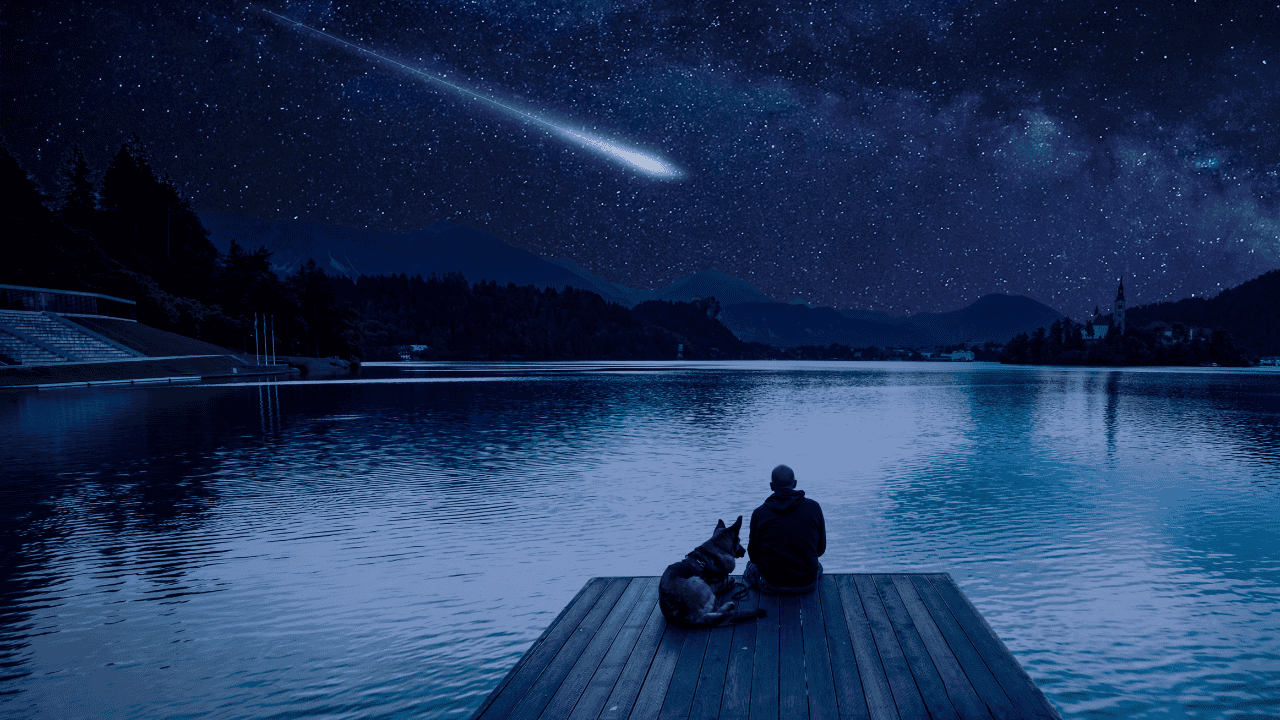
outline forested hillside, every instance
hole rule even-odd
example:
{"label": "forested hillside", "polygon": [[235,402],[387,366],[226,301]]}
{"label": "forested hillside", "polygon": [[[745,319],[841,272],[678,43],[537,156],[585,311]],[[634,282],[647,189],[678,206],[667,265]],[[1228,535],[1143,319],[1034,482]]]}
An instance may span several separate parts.
{"label": "forested hillside", "polygon": [[362,356],[371,360],[394,360],[406,355],[419,359],[522,359],[526,360],[579,359],[675,359],[679,353],[686,359],[765,357],[770,349],[741,343],[714,316],[717,309],[714,300],[689,303],[650,301],[631,309],[606,301],[594,293],[569,287],[562,291],[483,282],[472,285],[461,275],[451,274],[441,278],[402,275],[331,279],[336,299],[352,307],[363,320]]}
{"label": "forested hillside", "polygon": [[278,350],[282,353],[350,357],[359,346],[359,328],[353,313],[335,304],[329,279],[311,262],[283,280],[271,270],[269,253],[247,252],[235,244],[223,255],[214,248],[190,203],[171,180],[156,176],[139,141],[135,138],[124,144],[98,180],[80,152],[73,149],[59,175],[59,184],[52,197],[37,186],[6,148],[0,148],[0,188],[3,192],[6,242],[12,256],[0,265],[0,284],[96,292],[137,301],[139,322],[237,350],[252,350],[253,313],[273,316]]}
{"label": "forested hillside", "polygon": [[1233,335],[1237,343],[1262,356],[1280,355],[1280,270],[1273,270],[1233,288],[1225,290],[1213,298],[1187,298],[1174,302],[1166,302],[1129,308],[1128,324],[1140,328],[1154,321],[1213,329],[1221,327]]}

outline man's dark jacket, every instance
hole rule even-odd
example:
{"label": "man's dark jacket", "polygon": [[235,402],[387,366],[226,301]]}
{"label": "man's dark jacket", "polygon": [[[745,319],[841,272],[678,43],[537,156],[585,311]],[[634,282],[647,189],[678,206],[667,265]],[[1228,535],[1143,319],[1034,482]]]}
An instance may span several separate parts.
{"label": "man's dark jacket", "polygon": [[751,515],[749,549],[750,561],[755,564],[766,582],[777,587],[802,587],[812,584],[816,579],[819,565],[818,558],[825,552],[826,544],[825,522],[819,503],[804,497],[803,490],[786,489],[776,491]]}

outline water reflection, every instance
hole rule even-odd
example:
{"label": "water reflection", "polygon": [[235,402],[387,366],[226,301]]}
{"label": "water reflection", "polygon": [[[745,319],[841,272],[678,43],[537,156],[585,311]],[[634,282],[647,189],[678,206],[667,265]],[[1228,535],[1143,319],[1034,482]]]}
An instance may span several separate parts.
{"label": "water reflection", "polygon": [[621,363],[375,367],[356,381],[78,391],[4,397],[1,488],[0,701],[12,717],[357,714],[465,717],[590,575],[656,574],[703,539],[716,519],[747,515],[767,494],[768,468],[786,461],[829,518],[829,571],[942,570],[952,573],[1068,718],[1280,712],[1280,693],[1265,671],[1280,661],[1280,570],[1272,548],[1280,546],[1280,386],[1274,373],[1162,372],[891,364],[777,363],[656,366]]}

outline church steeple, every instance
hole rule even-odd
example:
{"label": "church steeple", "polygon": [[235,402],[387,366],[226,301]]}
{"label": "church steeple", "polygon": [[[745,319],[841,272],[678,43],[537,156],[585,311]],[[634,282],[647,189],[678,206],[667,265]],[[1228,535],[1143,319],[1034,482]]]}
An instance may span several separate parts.
{"label": "church steeple", "polygon": [[1125,299],[1124,294],[1123,279],[1120,278],[1114,308],[1113,324],[1122,336],[1125,331]]}

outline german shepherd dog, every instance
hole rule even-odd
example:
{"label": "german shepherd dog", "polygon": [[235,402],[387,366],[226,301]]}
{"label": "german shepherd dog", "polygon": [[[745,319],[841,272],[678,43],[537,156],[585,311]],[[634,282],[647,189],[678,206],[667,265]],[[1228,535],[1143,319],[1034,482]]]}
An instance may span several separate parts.
{"label": "german shepherd dog", "polygon": [[725,592],[734,584],[728,577],[735,567],[735,558],[743,557],[746,552],[738,539],[743,517],[739,516],[734,525],[726,527],[723,520],[719,521],[710,539],[699,546],[679,562],[669,565],[661,577],[659,588],[659,604],[664,617],[675,625],[688,628],[709,628],[728,622],[737,622],[765,616],[765,610],[736,610],[735,602],[728,602],[718,608],[715,603],[716,594]]}

